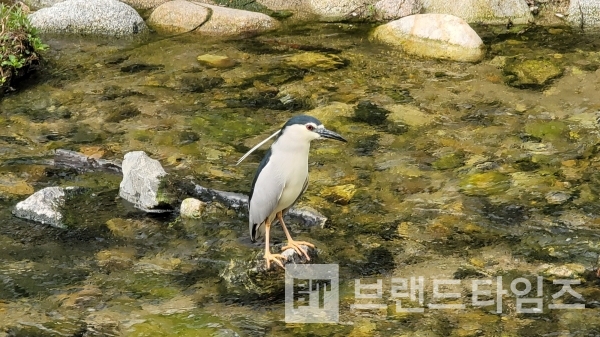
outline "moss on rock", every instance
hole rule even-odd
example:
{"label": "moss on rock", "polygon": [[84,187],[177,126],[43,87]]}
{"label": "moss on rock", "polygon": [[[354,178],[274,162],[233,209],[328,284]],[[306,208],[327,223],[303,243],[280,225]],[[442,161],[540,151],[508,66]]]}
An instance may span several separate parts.
{"label": "moss on rock", "polygon": [[40,52],[47,49],[47,45],[43,44],[37,35],[37,31],[30,23],[25,12],[21,8],[19,3],[12,6],[6,6],[0,2],[0,25],[2,28],[0,32],[0,96],[7,91],[12,90],[11,85],[14,85],[15,81],[30,72],[39,68],[40,62]]}

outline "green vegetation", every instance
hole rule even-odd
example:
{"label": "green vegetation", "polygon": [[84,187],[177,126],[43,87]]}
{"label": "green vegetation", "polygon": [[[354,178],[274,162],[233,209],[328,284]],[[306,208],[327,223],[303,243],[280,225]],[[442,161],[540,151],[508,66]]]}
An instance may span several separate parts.
{"label": "green vegetation", "polygon": [[27,15],[18,4],[8,6],[0,3],[0,93],[4,92],[14,80],[35,69],[39,66],[40,57],[39,53],[49,47],[43,44],[36,31],[29,21]]}

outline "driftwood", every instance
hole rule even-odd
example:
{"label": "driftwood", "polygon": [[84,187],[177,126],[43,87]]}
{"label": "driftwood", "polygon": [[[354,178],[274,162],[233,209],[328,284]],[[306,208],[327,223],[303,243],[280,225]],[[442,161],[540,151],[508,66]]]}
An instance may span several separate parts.
{"label": "driftwood", "polygon": [[55,151],[54,162],[54,166],[61,168],[71,168],[81,173],[86,172],[96,172],[100,171],[105,172],[122,173],[121,164],[116,162],[90,157],[78,152],[62,149],[58,149]]}
{"label": "driftwood", "polygon": [[[82,173],[85,172],[109,172],[117,174],[122,174],[121,164],[115,161],[93,158],[78,152],[61,149],[56,149],[54,159],[54,166],[61,168],[70,168]],[[185,190],[192,196],[204,202],[218,202],[237,211],[245,211],[248,206],[248,196],[238,193],[217,190],[204,187],[189,180],[181,181],[176,185],[191,185],[194,187]],[[303,223],[307,226],[316,226],[323,227],[327,218],[315,210],[309,207],[292,207],[285,216]]]}

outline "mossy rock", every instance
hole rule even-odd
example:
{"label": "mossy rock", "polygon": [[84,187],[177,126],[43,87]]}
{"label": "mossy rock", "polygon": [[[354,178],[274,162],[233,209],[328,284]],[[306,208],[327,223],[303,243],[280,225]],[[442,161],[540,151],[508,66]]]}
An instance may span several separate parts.
{"label": "mossy rock", "polygon": [[525,128],[526,133],[532,136],[548,141],[564,138],[568,135],[569,129],[568,125],[566,123],[559,121],[537,121],[527,124]]}
{"label": "mossy rock", "polygon": [[509,63],[504,68],[504,73],[506,77],[506,83],[511,86],[521,88],[540,88],[550,83],[554,79],[560,77],[563,73],[563,69],[549,60],[527,60],[523,61],[515,60]]}
{"label": "mossy rock", "polygon": [[37,31],[30,23],[25,12],[21,8],[20,2],[12,6],[7,6],[0,2],[0,22],[3,32],[0,36],[0,44],[2,48],[0,52],[0,95],[7,91],[12,90],[11,86],[20,78],[40,67],[40,52],[48,48],[48,46],[43,44],[37,35]]}
{"label": "mossy rock", "polygon": [[510,176],[497,172],[486,172],[482,173],[476,173],[468,176],[460,182],[460,187],[462,192],[467,195],[476,196],[487,196],[501,193],[509,189],[511,184]]}
{"label": "mossy rock", "polygon": [[347,63],[347,61],[336,55],[330,54],[324,54],[313,52],[304,52],[287,57],[284,61],[286,65],[294,68],[313,71],[325,71],[338,69],[344,67]]}
{"label": "mossy rock", "polygon": [[432,163],[432,166],[436,169],[441,170],[452,169],[460,167],[464,165],[464,155],[461,153],[451,153],[440,158]]}

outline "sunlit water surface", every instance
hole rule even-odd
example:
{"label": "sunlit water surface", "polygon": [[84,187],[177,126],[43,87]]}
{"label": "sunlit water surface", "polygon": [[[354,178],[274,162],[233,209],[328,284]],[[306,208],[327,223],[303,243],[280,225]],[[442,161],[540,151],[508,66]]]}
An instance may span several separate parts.
{"label": "sunlit water surface", "polygon": [[[51,49],[46,70],[0,101],[0,335],[21,336],[234,336],[333,336],[600,336],[600,283],[595,275],[600,249],[598,132],[595,118],[600,110],[600,41],[598,35],[546,28],[509,32],[502,28],[477,27],[489,49],[484,62],[470,64],[412,58],[368,40],[369,26],[342,24],[316,24],[309,27],[294,27],[269,36],[225,42],[185,35],[164,39],[105,41],[86,38],[48,38]],[[323,229],[291,224],[293,235],[317,244],[320,263],[340,264],[340,324],[285,324],[283,293],[253,295],[227,288],[219,274],[231,259],[243,259],[262,248],[248,246],[246,216],[212,204],[200,221],[178,221],[175,216],[147,216],[117,198],[120,177],[104,173],[78,174],[49,166],[55,148],[64,148],[120,160],[127,151],[142,150],[161,162],[170,174],[192,178],[203,186],[246,193],[264,148],[237,167],[233,165],[244,152],[282,125],[291,115],[309,112],[349,140],[347,144],[328,142],[314,143],[310,162],[311,184],[300,203],[316,208],[330,219]],[[71,202],[66,230],[13,218],[9,210],[28,195],[27,185],[37,190],[52,185],[89,187],[91,192]],[[519,276],[532,280],[535,295],[537,275],[543,276],[543,313],[518,313],[514,294],[506,294],[499,314],[495,304],[476,309],[471,305],[472,281],[502,277],[504,290]],[[544,59],[561,69],[563,75],[544,87],[508,87],[505,63]],[[424,277],[424,313],[398,313],[391,292],[392,278]],[[368,302],[355,299],[355,279],[368,283],[383,282],[382,309],[359,310],[350,305]],[[433,279],[459,279],[460,283],[446,291],[461,292],[461,299],[443,302],[433,297]],[[239,63],[232,68],[209,68],[195,60],[201,54],[227,55]],[[581,281],[572,287],[584,297],[551,298],[562,287],[551,283],[555,278]],[[290,57],[312,52],[326,56],[323,67],[308,66]],[[584,310],[549,310],[551,303],[584,304]],[[435,303],[465,304],[465,309],[436,310],[425,306]],[[402,306],[419,308],[419,303],[403,298]],[[348,192],[349,201],[335,196],[340,189]],[[276,227],[272,234],[279,243],[284,234]],[[374,106],[392,111],[387,119],[374,117],[385,113]],[[282,272],[268,276],[283,283]],[[25,192],[8,187],[23,183]]]}

